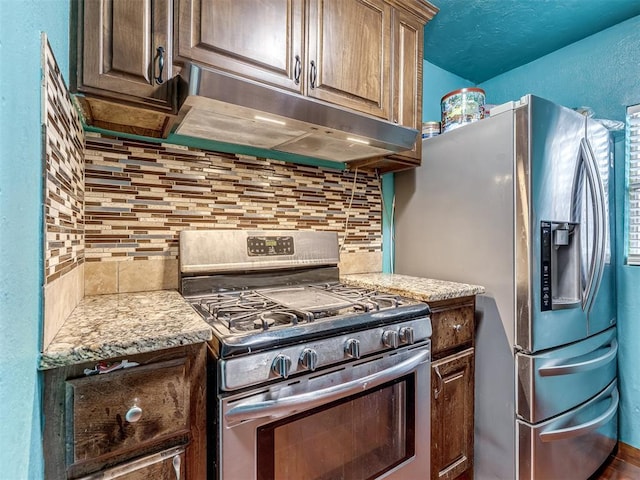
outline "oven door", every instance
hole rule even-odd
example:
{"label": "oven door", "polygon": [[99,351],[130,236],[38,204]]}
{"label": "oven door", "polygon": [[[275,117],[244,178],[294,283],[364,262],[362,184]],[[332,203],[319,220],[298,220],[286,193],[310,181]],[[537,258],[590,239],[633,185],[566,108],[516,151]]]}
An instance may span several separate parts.
{"label": "oven door", "polygon": [[219,397],[219,432],[218,453],[220,478],[226,480],[378,479],[430,478],[430,340],[421,344],[378,355],[241,394]]}

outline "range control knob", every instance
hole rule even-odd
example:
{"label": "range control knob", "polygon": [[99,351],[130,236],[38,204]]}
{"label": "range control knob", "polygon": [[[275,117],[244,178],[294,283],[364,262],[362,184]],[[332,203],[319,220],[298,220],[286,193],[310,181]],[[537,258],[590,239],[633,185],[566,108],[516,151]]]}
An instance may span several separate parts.
{"label": "range control knob", "polygon": [[349,356],[353,358],[358,359],[360,358],[360,341],[356,339],[348,339],[345,345],[345,353]]}
{"label": "range control knob", "polygon": [[309,348],[305,348],[300,355],[299,362],[301,366],[310,371],[315,371],[317,366],[318,360],[318,356],[317,352],[313,349]]}
{"label": "range control knob", "polygon": [[270,369],[278,376],[286,379],[289,375],[291,363],[291,359],[287,355],[279,354],[274,360]]}
{"label": "range control knob", "polygon": [[399,337],[400,341],[404,344],[413,344],[415,340],[414,339],[414,331],[413,327],[402,327],[399,331]]}
{"label": "range control knob", "polygon": [[392,330],[388,330],[383,332],[382,339],[383,344],[387,347],[393,348],[397,348],[399,344],[399,336],[397,331]]}

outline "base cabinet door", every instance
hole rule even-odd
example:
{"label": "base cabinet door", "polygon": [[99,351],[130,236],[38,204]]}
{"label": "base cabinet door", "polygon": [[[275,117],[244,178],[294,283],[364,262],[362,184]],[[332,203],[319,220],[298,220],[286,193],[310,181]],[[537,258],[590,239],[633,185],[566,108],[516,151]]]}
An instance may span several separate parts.
{"label": "base cabinet door", "polygon": [[432,385],[431,400],[432,443],[431,448],[431,480],[452,480],[458,478],[465,478],[463,474],[472,478],[471,468],[473,459],[474,371],[474,349],[470,348],[457,354],[449,356],[437,361],[432,364],[431,380]]}

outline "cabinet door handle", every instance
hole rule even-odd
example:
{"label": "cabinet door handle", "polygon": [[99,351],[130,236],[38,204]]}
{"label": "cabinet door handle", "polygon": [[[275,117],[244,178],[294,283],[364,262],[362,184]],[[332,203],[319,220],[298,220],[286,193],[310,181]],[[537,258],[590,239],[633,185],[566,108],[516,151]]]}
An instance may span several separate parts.
{"label": "cabinet door handle", "polygon": [[164,81],[162,77],[164,68],[164,47],[160,46],[158,48],[157,46],[157,51],[158,63],[159,73],[158,77],[155,77],[155,80],[158,85],[162,84]]}
{"label": "cabinet door handle", "polygon": [[315,61],[312,60],[310,63],[311,67],[310,76],[310,86],[312,89],[315,88],[316,84],[317,76],[317,70]]}
{"label": "cabinet door handle", "polygon": [[434,399],[438,399],[438,398],[444,387],[444,381],[440,372],[438,366],[437,366],[433,368],[438,378],[438,385],[434,391]]}
{"label": "cabinet door handle", "polygon": [[300,56],[296,54],[295,58],[294,75],[294,81],[297,86],[300,82],[301,68],[301,63]]}
{"label": "cabinet door handle", "polygon": [[176,454],[172,459],[172,463],[175,473],[176,480],[180,480],[180,473],[181,459],[180,454]]}

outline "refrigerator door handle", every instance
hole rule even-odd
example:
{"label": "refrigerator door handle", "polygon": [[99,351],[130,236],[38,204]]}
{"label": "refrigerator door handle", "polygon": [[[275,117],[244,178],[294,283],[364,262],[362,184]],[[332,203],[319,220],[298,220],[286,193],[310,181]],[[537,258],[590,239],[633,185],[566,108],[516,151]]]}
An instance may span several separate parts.
{"label": "refrigerator door handle", "polygon": [[593,370],[605,365],[611,361],[616,357],[618,349],[617,339],[613,338],[610,343],[606,353],[596,358],[589,358],[593,352],[577,357],[561,359],[551,366],[545,366],[538,369],[539,375],[544,377],[549,376],[553,376],[566,375]]}
{"label": "refrigerator door handle", "polygon": [[611,394],[611,404],[607,410],[601,415],[594,419],[576,426],[544,432],[540,433],[539,437],[542,442],[551,442],[580,436],[596,430],[610,421],[617,412],[619,401],[618,389],[614,389]]}
{"label": "refrigerator door handle", "polygon": [[592,151],[585,137],[580,142],[580,148],[581,156],[584,162],[587,180],[587,184],[591,191],[595,218],[594,221],[594,243],[591,261],[583,301],[583,311],[589,311],[602,277],[604,258],[603,224],[604,218],[602,192],[602,183]]}
{"label": "refrigerator door handle", "polygon": [[598,208],[596,210],[598,214],[596,221],[596,227],[599,231],[598,242],[596,245],[596,258],[595,283],[591,300],[591,304],[599,289],[604,272],[608,232],[608,220],[606,216],[607,212],[606,204],[607,200],[604,186],[596,158],[590,143],[586,137],[581,141],[584,145],[584,151],[591,166],[594,179],[594,186],[596,191]]}

